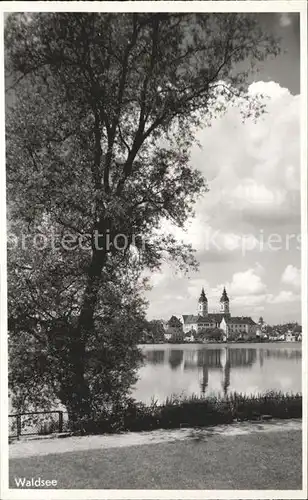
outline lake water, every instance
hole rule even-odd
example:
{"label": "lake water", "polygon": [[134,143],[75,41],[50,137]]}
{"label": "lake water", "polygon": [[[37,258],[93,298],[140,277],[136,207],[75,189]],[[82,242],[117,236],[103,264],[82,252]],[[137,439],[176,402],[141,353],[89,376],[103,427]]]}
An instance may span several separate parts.
{"label": "lake water", "polygon": [[251,394],[272,390],[287,392],[301,392],[302,388],[301,380],[302,358],[301,343],[270,343],[268,344],[238,344],[234,345],[210,344],[204,345],[196,344],[174,345],[170,344],[150,345],[141,346],[145,356],[145,364],[139,369],[139,379],[132,394],[138,400],[149,402],[153,398],[161,402],[173,394],[183,394],[187,395],[196,394],[225,394],[236,391]]}

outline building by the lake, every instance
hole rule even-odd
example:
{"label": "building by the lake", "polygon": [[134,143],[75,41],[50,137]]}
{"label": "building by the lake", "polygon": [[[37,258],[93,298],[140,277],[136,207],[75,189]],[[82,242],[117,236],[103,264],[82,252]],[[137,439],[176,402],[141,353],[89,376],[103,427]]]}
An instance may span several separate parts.
{"label": "building by the lake", "polygon": [[196,315],[183,315],[181,318],[184,334],[196,332],[212,328],[219,328],[224,331],[225,339],[233,335],[254,336],[257,330],[257,324],[253,321],[251,317],[243,316],[232,316],[230,310],[230,302],[225,287],[223,290],[219,303],[219,313],[208,313],[208,301],[203,287],[198,302]]}

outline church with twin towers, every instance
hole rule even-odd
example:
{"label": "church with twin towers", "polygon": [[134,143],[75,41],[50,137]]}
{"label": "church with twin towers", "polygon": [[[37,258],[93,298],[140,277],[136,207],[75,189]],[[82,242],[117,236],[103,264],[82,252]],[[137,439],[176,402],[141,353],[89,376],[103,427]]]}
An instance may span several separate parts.
{"label": "church with twin towers", "polygon": [[208,313],[208,300],[205,293],[204,288],[202,288],[200,296],[197,302],[197,314],[183,315],[182,318],[183,330],[186,334],[191,333],[191,334],[212,328],[220,328],[224,333],[225,340],[234,335],[252,336],[256,333],[257,325],[252,319],[251,317],[243,316],[231,316],[230,307],[230,302],[225,286],[219,301],[219,313]]}

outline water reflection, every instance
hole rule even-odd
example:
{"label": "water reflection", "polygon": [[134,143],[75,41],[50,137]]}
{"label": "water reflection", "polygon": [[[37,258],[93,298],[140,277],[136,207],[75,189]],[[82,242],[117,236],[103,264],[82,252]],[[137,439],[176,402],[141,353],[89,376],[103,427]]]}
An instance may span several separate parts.
{"label": "water reflection", "polygon": [[191,345],[179,346],[161,345],[144,347],[145,365],[140,371],[140,378],[136,387],[135,396],[147,401],[151,395],[163,400],[172,393],[221,393],[226,394],[231,391],[248,392],[262,392],[266,390],[282,390],[288,392],[301,391],[301,362],[302,354],[300,345],[272,344],[263,345],[259,344],[234,346],[217,345]]}
{"label": "water reflection", "polygon": [[170,366],[172,370],[174,370],[178,368],[182,365],[183,361],[184,351],[180,349],[172,349],[170,352],[168,361]]}
{"label": "water reflection", "polygon": [[185,370],[195,369],[195,367],[200,367],[207,366],[213,368],[222,368],[228,361],[231,367],[244,366],[252,366],[257,360],[257,352],[258,350],[260,366],[262,366],[266,358],[294,359],[301,360],[302,356],[301,349],[285,349],[243,348],[228,347],[216,348],[207,347],[196,350],[190,350],[175,348],[159,349],[147,350],[145,353],[146,362],[150,364],[164,364],[166,351],[168,351],[168,362],[171,368],[174,369],[181,367]]}
{"label": "water reflection", "polygon": [[[250,348],[232,348],[225,347],[217,349],[205,348],[194,350],[187,350],[175,348],[170,348],[168,351],[168,362],[172,370],[175,369],[181,368],[185,370],[195,370],[196,367],[200,367],[207,366],[213,369],[220,369],[224,367],[226,363],[230,363],[230,367],[243,366],[251,366],[256,360],[257,354],[256,349]],[[156,349],[145,351],[145,356],[147,364],[164,364],[166,350]],[[262,353],[262,357],[269,357],[273,355],[268,349]],[[284,356],[288,356],[287,352]]]}
{"label": "water reflection", "polygon": [[228,360],[223,371],[222,387],[224,395],[226,395],[228,391],[228,389],[230,385],[230,378],[231,368],[231,364]]}
{"label": "water reflection", "polygon": [[[183,370],[195,370],[201,367],[202,369],[202,376],[200,384],[200,389],[202,394],[205,394],[209,381],[209,371],[217,370],[221,372],[221,385],[222,391],[226,396],[230,383],[231,368],[238,367],[250,367],[256,362],[257,354],[256,349],[250,348],[235,348],[229,349],[226,347],[217,349],[204,348],[196,351],[181,351],[181,356],[177,350],[178,359],[183,359],[182,364]],[[170,361],[171,351],[169,358]]]}
{"label": "water reflection", "polygon": [[270,349],[261,349],[259,350],[261,357],[270,358],[291,359],[295,359],[300,360],[302,357],[302,353],[300,349],[276,349],[278,350]]}
{"label": "water reflection", "polygon": [[207,365],[204,365],[202,371],[202,380],[200,384],[201,393],[204,395],[208,386],[209,378],[209,370]]}
{"label": "water reflection", "polygon": [[165,353],[165,351],[163,350],[153,350],[146,352],[146,355],[145,355],[147,363],[153,364],[155,365],[164,363]]}

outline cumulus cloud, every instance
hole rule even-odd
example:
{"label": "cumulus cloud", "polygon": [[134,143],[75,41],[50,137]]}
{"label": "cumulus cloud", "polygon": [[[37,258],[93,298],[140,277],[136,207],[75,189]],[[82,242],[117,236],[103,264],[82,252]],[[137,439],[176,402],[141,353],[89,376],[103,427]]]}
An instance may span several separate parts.
{"label": "cumulus cloud", "polygon": [[300,295],[292,291],[288,291],[282,290],[278,294],[268,293],[254,294],[256,293],[249,294],[239,295],[235,297],[232,302],[232,306],[238,310],[240,309],[244,312],[250,311],[250,314],[254,314],[258,311],[264,310],[269,306],[283,304],[287,305],[291,303],[300,303]]}
{"label": "cumulus cloud", "polygon": [[288,13],[281,13],[280,16],[280,26],[283,27],[287,27],[291,25],[292,24],[292,20],[290,14]]}
{"label": "cumulus cloud", "polygon": [[262,281],[261,276],[257,275],[254,269],[248,269],[247,271],[234,273],[232,280],[230,284],[230,293],[235,296],[238,295],[245,295],[243,294],[251,295],[255,295],[263,293],[266,289],[266,285]]}
{"label": "cumulus cloud", "polygon": [[230,194],[230,199],[237,207],[244,208],[252,205],[271,206],[274,204],[280,206],[285,202],[286,196],[287,193],[280,189],[275,189],[277,188],[270,189],[263,184],[259,184],[253,179],[243,179],[243,180]]}
{"label": "cumulus cloud", "polygon": [[256,81],[249,85],[249,93],[252,95],[256,95],[260,94],[276,99],[282,96],[290,95],[290,93],[288,89],[284,87],[281,87],[279,83],[271,81],[270,82]]}
{"label": "cumulus cloud", "polygon": [[295,294],[293,293],[295,292],[282,290],[277,296],[270,299],[269,302],[273,304],[282,304],[299,301],[300,300],[300,296],[299,294]]}
{"label": "cumulus cloud", "polygon": [[218,208],[223,224],[227,223],[234,211],[237,217],[246,210],[259,214],[266,213],[269,222],[272,214],[284,207],[284,215],[286,222],[288,213],[300,212],[299,196],[287,197],[291,189],[299,193],[300,186],[299,167],[299,96],[292,96],[287,89],[282,88],[275,82],[256,82],[250,85],[250,91],[253,95],[261,93],[266,95],[265,101],[267,112],[255,123],[249,119],[242,125],[239,109],[232,108],[220,119],[215,120],[211,129],[206,128],[197,133],[202,149],[194,148],[192,155],[192,163],[200,169],[208,179],[210,191],[204,198],[203,203],[204,212],[207,208],[210,217]]}
{"label": "cumulus cloud", "polygon": [[255,267],[248,269],[244,271],[234,273],[231,281],[219,286],[218,288],[222,288],[222,286],[226,286],[229,295],[232,296],[232,300],[236,299],[236,297],[251,296],[255,296],[263,294],[266,292],[267,286],[262,280],[261,274],[263,274],[263,268],[258,262]]}
{"label": "cumulus cloud", "polygon": [[301,270],[291,264],[289,264],[285,269],[283,273],[281,278],[281,282],[285,284],[290,285],[296,288],[300,288],[301,284]]}

